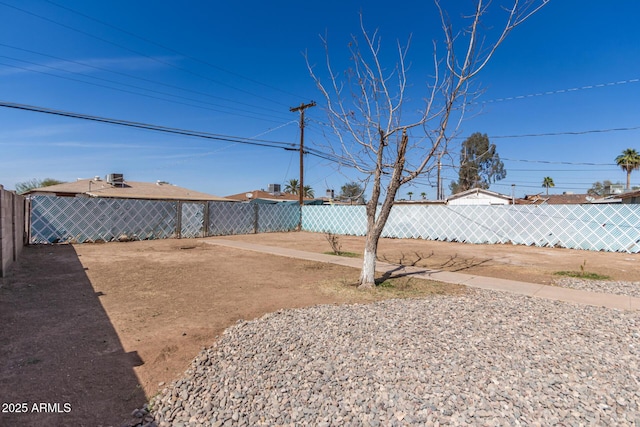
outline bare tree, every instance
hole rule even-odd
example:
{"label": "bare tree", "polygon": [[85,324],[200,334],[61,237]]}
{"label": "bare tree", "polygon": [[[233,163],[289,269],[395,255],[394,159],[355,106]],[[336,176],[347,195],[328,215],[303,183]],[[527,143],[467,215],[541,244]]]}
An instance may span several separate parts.
{"label": "bare tree", "polygon": [[433,59],[434,73],[427,85],[424,102],[416,112],[406,111],[410,102],[407,98],[407,57],[409,45],[397,45],[397,64],[390,69],[382,64],[381,41],[377,31],[371,33],[366,30],[361,16],[360,23],[362,46],[358,37],[353,36],[349,45],[351,57],[351,69],[342,77],[333,70],[326,38],[322,38],[326,55],[327,77],[322,79],[307,58],[307,64],[312,77],[325,99],[329,124],[339,143],[333,150],[344,159],[343,163],[355,168],[366,177],[366,183],[371,186],[371,199],[366,203],[367,230],[363,264],[359,282],[362,289],[375,286],[375,268],[378,242],[400,187],[431,171],[439,154],[446,152],[448,142],[456,133],[470,103],[477,94],[473,87],[474,79],[490,60],[498,47],[512,30],[530,17],[546,4],[549,0],[511,0],[510,8],[505,8],[506,16],[503,26],[491,42],[483,35],[481,21],[487,12],[488,6],[483,0],[476,0],[474,12],[467,19],[468,25],[457,33],[439,0],[434,1],[439,13],[444,34],[444,53],[441,57],[437,45],[434,41]]}

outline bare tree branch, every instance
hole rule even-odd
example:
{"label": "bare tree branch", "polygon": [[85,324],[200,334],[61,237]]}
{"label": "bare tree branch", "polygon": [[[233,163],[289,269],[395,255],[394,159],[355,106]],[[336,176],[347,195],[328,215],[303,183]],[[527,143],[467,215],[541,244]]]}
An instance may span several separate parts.
{"label": "bare tree branch", "polygon": [[[382,62],[382,43],[378,30],[366,31],[362,14],[360,18],[361,39],[353,35],[349,47],[352,67],[346,74],[346,81],[333,71],[326,36],[321,38],[325,51],[328,84],[324,83],[305,55],[309,73],[327,102],[325,107],[331,128],[339,143],[341,153],[355,169],[367,176],[371,185],[371,197],[366,206],[367,218],[367,236],[360,282],[363,287],[373,286],[377,245],[399,189],[422,175],[428,175],[436,164],[434,160],[446,154],[449,141],[458,133],[472,100],[480,94],[474,88],[474,78],[484,69],[511,31],[531,17],[547,4],[549,0],[511,0],[511,7],[503,9],[507,15],[494,40],[490,43],[482,32],[482,22],[489,9],[490,1],[476,0],[473,14],[462,18],[470,24],[457,33],[440,0],[434,0],[443,31],[445,52],[442,58],[438,55],[438,43],[433,43],[433,62],[434,74],[427,84],[423,107],[407,113],[408,66],[407,61],[411,37],[404,46],[397,41],[397,64],[387,69]],[[413,133],[421,129],[425,134],[418,137]]]}

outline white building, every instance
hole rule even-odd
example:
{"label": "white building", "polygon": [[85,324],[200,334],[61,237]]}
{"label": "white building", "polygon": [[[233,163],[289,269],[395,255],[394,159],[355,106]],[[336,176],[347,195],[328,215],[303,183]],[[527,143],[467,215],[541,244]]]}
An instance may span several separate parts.
{"label": "white building", "polygon": [[447,200],[447,205],[507,205],[512,203],[512,198],[506,195],[479,188],[473,188],[451,196]]}

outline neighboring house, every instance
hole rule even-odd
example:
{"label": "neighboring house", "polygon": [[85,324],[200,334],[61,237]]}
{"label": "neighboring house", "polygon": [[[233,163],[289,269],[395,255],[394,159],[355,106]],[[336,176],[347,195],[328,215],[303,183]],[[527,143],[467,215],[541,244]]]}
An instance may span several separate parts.
{"label": "neighboring house", "polygon": [[617,196],[620,200],[621,198],[621,203],[626,204],[640,204],[640,190],[635,190],[637,191],[632,191]]}
{"label": "neighboring house", "polygon": [[622,202],[618,196],[612,197],[612,196],[600,198],[595,198],[587,194],[580,194],[566,193],[555,195],[544,195],[540,193],[533,195],[525,195],[524,199],[519,200],[517,204],[535,204],[539,205],[544,204],[552,205],[567,204],[614,204]]}
{"label": "neighboring house", "polygon": [[[269,203],[273,204],[278,203],[299,203],[299,196],[297,195],[275,191],[255,190],[226,196],[227,199],[244,202],[255,203]],[[304,198],[304,204],[315,204],[317,203],[322,204],[321,199]]]}
{"label": "neighboring house", "polygon": [[104,180],[97,176],[92,179],[78,179],[77,181],[33,189],[24,194],[29,196],[40,195],[66,197],[81,197],[106,198],[160,200],[201,201],[223,201],[232,202],[232,200],[176,186],[162,181],[154,183],[125,181],[121,174],[110,174]]}
{"label": "neighboring house", "polygon": [[456,194],[449,197],[446,202],[449,205],[507,205],[512,203],[512,197],[502,194],[479,188],[474,188]]}
{"label": "neighboring house", "polygon": [[393,205],[443,205],[447,203],[446,200],[429,200],[425,199],[409,200],[402,199],[400,200],[396,200]]}

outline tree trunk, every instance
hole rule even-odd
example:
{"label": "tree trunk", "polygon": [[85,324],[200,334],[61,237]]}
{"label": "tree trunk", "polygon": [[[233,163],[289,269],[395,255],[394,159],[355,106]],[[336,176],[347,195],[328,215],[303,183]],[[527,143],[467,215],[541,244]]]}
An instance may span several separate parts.
{"label": "tree trunk", "polygon": [[[380,193],[380,187],[379,176],[376,176],[373,190],[372,199],[368,202],[366,207],[367,219],[367,228],[365,244],[363,265],[360,276],[358,289],[372,289],[375,285],[375,272],[377,253],[377,249],[379,238],[381,234],[380,221],[384,216],[384,210],[385,206],[383,204],[383,212],[376,218],[378,207],[377,201]],[[384,222],[381,226],[384,227]]]}
{"label": "tree trunk", "polygon": [[[408,137],[406,129],[403,129],[401,140],[398,144],[397,149],[398,150],[396,160],[393,166],[393,172],[386,190],[386,195],[380,209],[379,215],[376,217],[381,190],[381,168],[378,167],[375,174],[371,200],[367,204],[366,210],[367,216],[367,230],[364,255],[363,266],[360,277],[359,289],[367,289],[375,287],[375,267],[376,263],[378,242],[393,206],[395,197],[401,185],[402,175],[406,159],[405,158],[406,151],[408,144]],[[381,143],[378,150],[378,165],[382,165],[382,156],[384,149],[387,144],[387,136],[380,132],[380,139]]]}
{"label": "tree trunk", "polygon": [[357,287],[360,289],[372,289],[375,285],[375,271],[377,254],[378,238],[368,233],[365,244],[363,266],[361,272],[359,281],[360,285]]}

